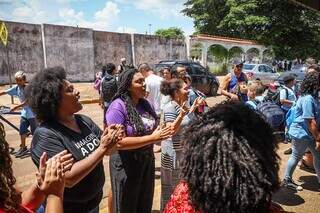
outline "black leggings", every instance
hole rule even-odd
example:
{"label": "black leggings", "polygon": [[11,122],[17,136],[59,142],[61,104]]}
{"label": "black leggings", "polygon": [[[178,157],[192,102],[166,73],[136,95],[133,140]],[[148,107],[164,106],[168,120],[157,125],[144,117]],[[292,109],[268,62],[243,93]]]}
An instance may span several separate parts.
{"label": "black leggings", "polygon": [[151,213],[153,200],[155,175],[155,161],[152,147],[144,150],[124,151],[119,151],[119,153],[113,154],[110,158],[110,172],[112,189],[113,197],[114,213]]}

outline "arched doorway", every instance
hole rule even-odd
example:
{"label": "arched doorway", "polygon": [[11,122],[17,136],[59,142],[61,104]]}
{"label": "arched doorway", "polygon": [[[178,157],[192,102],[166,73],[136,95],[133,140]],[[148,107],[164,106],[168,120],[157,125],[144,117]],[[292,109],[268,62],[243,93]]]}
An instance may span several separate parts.
{"label": "arched doorway", "polygon": [[202,55],[202,51],[203,47],[202,43],[199,42],[197,43],[192,44],[192,45],[190,49],[190,57],[192,61],[201,62]]}
{"label": "arched doorway", "polygon": [[260,60],[259,56],[261,55],[259,55],[260,53],[259,49],[255,48],[251,48],[247,50],[246,53],[245,61],[249,63],[259,63]]}
{"label": "arched doorway", "polygon": [[217,75],[223,75],[227,73],[227,64],[229,52],[228,49],[223,46],[218,44],[213,44],[215,45],[211,45],[208,49],[207,56],[207,64],[211,72],[212,72]]}

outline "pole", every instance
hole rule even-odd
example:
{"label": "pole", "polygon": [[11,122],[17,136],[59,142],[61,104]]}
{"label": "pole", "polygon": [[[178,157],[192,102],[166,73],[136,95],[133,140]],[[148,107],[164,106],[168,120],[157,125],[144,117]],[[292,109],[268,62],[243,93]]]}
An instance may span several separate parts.
{"label": "pole", "polygon": [[[11,73],[9,59],[8,47],[5,47],[6,51],[7,65],[7,70],[9,78],[9,85],[11,89],[12,86],[12,82]],[[11,97],[11,104],[14,104],[14,100],[12,96]]]}

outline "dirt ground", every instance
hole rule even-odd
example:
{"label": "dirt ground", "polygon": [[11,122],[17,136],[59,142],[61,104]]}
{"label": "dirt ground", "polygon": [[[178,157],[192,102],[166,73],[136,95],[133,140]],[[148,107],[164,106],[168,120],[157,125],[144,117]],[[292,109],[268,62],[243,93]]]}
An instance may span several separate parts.
{"label": "dirt ground", "polygon": [[[293,212],[316,213],[320,212],[320,201],[319,197],[320,193],[316,187],[317,180],[315,174],[309,173],[301,170],[297,168],[294,174],[294,179],[300,182],[305,190],[299,192],[295,192],[281,187],[278,192],[273,195],[273,200],[278,203],[287,211]],[[17,188],[24,190],[34,183],[36,169],[30,158],[19,159],[13,158],[13,168],[15,176],[17,179]],[[92,118],[98,125],[102,127],[102,111],[98,104],[85,104],[83,109],[80,113],[85,114]],[[97,92],[92,88],[92,84],[88,83],[78,83],[74,86],[81,92],[81,100],[96,99],[98,96]],[[5,128],[7,136],[6,138],[11,147],[18,148],[19,144],[19,137],[18,132],[11,127],[5,124]],[[104,189],[105,195],[100,207],[100,212],[107,212],[106,192],[110,189],[108,162],[108,157],[104,157],[104,164],[106,177],[106,181]],[[283,151],[291,145],[279,144],[279,148],[278,153],[281,159],[280,164],[279,178],[283,177],[286,164],[289,156],[283,154]],[[159,212],[160,202],[160,177],[157,173],[155,182],[156,181],[153,206],[153,213]],[[17,126],[19,123],[19,116],[15,115],[5,115],[4,117]],[[11,99],[7,96],[0,96],[0,105],[11,106]],[[223,97],[213,97],[208,99],[209,105],[214,105],[222,101]],[[160,154],[156,154],[156,169],[159,174],[160,168]],[[2,86],[0,89],[1,92],[9,86]],[[29,137],[27,143],[30,146],[31,137]],[[17,98],[14,103],[18,103]]]}

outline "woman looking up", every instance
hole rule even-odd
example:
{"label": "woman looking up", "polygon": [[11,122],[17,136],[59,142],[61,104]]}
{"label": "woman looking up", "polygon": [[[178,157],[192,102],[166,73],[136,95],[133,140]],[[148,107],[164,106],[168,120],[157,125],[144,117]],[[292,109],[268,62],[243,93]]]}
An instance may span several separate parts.
{"label": "woman looking up", "polygon": [[154,191],[155,165],[153,150],[153,144],[171,136],[171,130],[169,127],[161,129],[158,126],[158,121],[157,116],[154,110],[146,99],[144,99],[146,93],[145,82],[143,75],[135,69],[129,69],[119,75],[119,84],[118,91],[106,114],[107,125],[115,124],[119,124],[123,125],[127,136],[117,143],[118,151],[110,156],[110,170],[113,198],[114,212],[119,213],[150,213],[152,210],[153,195]]}
{"label": "woman looking up", "polygon": [[121,139],[122,133],[120,126],[109,126],[103,133],[97,125],[88,117],[77,113],[83,108],[79,100],[81,95],[66,78],[66,73],[64,69],[60,67],[53,68],[48,68],[36,74],[29,84],[26,90],[30,106],[36,114],[41,123],[32,140],[31,153],[33,162],[38,166],[40,157],[43,152],[47,153],[49,158],[66,149],[71,153],[75,161],[70,171],[65,173],[66,185],[64,193],[64,212],[90,213],[99,211],[99,204],[102,198],[105,179],[102,159],[112,148],[119,139]]}
{"label": "woman looking up", "polygon": [[162,141],[161,168],[161,210],[164,208],[172,193],[175,187],[179,183],[180,166],[180,162],[182,155],[182,151],[181,153],[183,147],[181,137],[181,129],[191,122],[190,121],[196,118],[193,113],[199,106],[202,102],[202,99],[198,97],[194,100],[193,104],[190,109],[187,109],[186,104],[188,97],[188,85],[180,79],[175,79],[168,81],[163,81],[161,84],[161,93],[171,97],[171,100],[165,105],[163,109],[164,117],[164,122],[167,127],[171,127],[173,131],[173,136],[166,140]]}

